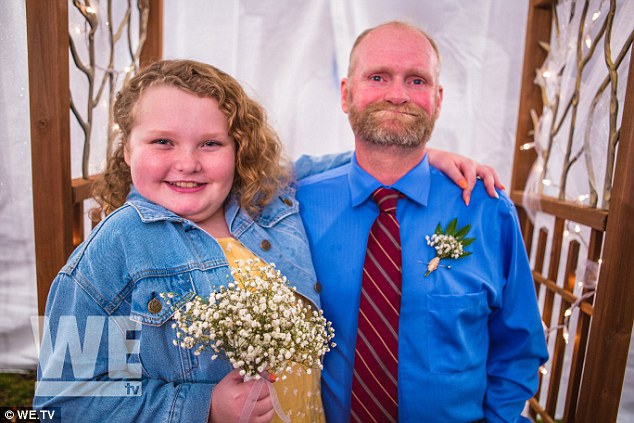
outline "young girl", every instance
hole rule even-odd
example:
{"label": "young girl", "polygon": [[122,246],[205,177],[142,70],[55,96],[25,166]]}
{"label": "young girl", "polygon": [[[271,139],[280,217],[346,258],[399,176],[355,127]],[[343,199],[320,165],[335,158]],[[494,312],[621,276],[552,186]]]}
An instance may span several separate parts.
{"label": "young girl", "polygon": [[[264,109],[248,97],[235,79],[210,65],[185,60],[166,60],[143,69],[121,89],[114,107],[114,121],[120,132],[120,142],[109,159],[103,180],[98,183],[94,192],[104,218],[74,252],[53,283],[48,297],[35,402],[36,407],[59,407],[63,421],[160,421],[223,422],[238,421],[254,382],[245,382],[226,360],[211,360],[209,351],[197,357],[193,351],[174,346],[176,330],[172,326],[173,308],[161,297],[161,293],[175,293],[181,307],[196,294],[205,297],[227,281],[230,263],[236,258],[258,257],[277,266],[314,308],[319,308],[319,293],[308,244],[292,188],[290,171],[282,159],[279,139],[266,122]],[[318,373],[293,372],[287,380],[274,383],[283,410],[295,421],[323,421]],[[250,422],[269,422],[275,414],[267,389],[261,391],[252,412]]]}

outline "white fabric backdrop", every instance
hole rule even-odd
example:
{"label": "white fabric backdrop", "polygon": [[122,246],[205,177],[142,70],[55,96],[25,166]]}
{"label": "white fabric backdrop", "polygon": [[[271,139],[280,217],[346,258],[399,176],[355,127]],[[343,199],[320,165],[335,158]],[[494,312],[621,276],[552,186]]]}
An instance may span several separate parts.
{"label": "white fabric backdrop", "polygon": [[[508,187],[510,181],[527,10],[525,1],[470,0],[397,0],[388,2],[375,0],[242,0],[229,2],[218,0],[164,0],[164,58],[190,58],[211,63],[238,78],[252,95],[264,104],[292,159],[304,153],[319,154],[352,149],[353,143],[346,117],[339,107],[339,79],[346,73],[349,50],[357,34],[366,28],[391,19],[405,20],[422,27],[434,36],[441,50],[443,65],[441,81],[445,89],[443,109],[430,145],[462,153],[495,167]],[[3,149],[0,158],[0,302],[3,306],[0,321],[0,369],[29,369],[35,367],[36,360],[29,319],[36,311],[32,218],[25,10],[23,0],[9,0],[0,2],[0,133]],[[628,402],[627,388],[621,408]]]}
{"label": "white fabric backdrop", "polygon": [[268,110],[272,122],[285,143],[288,154],[294,158],[303,153],[316,154],[352,149],[353,143],[346,116],[339,107],[339,80],[347,71],[348,53],[355,38],[363,29],[391,19],[405,20],[421,26],[434,36],[442,53],[443,67],[441,82],[445,86],[443,109],[430,145],[460,152],[496,167],[507,186],[510,178],[527,10],[526,2],[485,0],[470,1],[452,0],[436,1],[404,0],[387,2],[374,0],[357,1],[315,0],[301,3],[291,0],[244,0],[233,2],[188,1],[186,11],[179,0],[165,0],[164,58],[192,58],[210,63],[237,77]]}
{"label": "white fabric backdrop", "polygon": [[0,368],[12,369],[33,368],[36,359],[34,342],[28,317],[37,313],[32,203],[29,107],[27,63],[25,6],[23,1],[0,1],[0,88],[0,288]]}

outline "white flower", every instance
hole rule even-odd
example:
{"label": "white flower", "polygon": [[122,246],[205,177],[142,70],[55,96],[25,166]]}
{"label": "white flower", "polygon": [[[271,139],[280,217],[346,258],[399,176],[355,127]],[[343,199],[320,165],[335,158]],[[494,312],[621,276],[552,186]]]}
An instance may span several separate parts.
{"label": "white flower", "polygon": [[295,295],[295,290],[273,265],[266,265],[258,259],[237,262],[237,268],[230,270],[235,282],[230,282],[210,295],[208,300],[196,297],[185,305],[185,311],[175,311],[177,338],[182,341],[175,343],[183,348],[195,348],[195,355],[206,349],[213,350],[212,360],[222,357],[228,358],[234,368],[240,368],[243,376],[259,378],[258,372],[266,370],[277,375],[283,380],[291,369],[291,363],[299,363],[308,370],[322,368],[321,359],[335,344],[330,341],[334,336],[332,325],[323,317],[323,311],[314,311]]}
{"label": "white flower", "polygon": [[[445,258],[449,258],[456,259],[468,256],[471,252],[464,251],[464,248],[474,242],[476,238],[464,238],[471,228],[469,224],[460,229],[457,229],[457,217],[449,222],[444,232],[439,222],[436,228],[435,233],[431,236],[425,236],[426,243],[437,251],[434,258],[428,262],[427,269],[425,276],[427,276],[434,271],[440,266],[440,261]],[[448,269],[452,266],[446,266]]]}

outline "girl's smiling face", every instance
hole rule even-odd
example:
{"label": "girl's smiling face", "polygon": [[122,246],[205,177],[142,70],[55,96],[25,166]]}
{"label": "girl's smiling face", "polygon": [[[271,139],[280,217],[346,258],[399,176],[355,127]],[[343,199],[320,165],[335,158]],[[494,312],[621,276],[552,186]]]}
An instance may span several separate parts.
{"label": "girl's smiling face", "polygon": [[236,144],[229,132],[227,117],[220,109],[217,101],[209,97],[200,97],[175,87],[166,85],[151,87],[144,91],[134,109],[134,121],[125,150],[125,161],[130,166],[133,185],[143,197],[172,211],[182,217],[194,222],[211,234],[217,236],[226,236],[228,231],[224,215],[224,203],[233,185],[236,155]]}

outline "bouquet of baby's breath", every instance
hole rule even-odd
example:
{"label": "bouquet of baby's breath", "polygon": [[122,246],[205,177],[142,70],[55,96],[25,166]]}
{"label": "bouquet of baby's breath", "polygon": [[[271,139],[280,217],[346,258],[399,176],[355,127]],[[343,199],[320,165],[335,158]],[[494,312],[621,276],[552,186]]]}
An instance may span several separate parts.
{"label": "bouquet of baby's breath", "polygon": [[214,292],[206,299],[197,296],[192,301],[187,303],[184,310],[177,310],[174,315],[178,341],[173,343],[187,349],[195,348],[196,355],[207,349],[213,350],[212,359],[217,359],[219,354],[224,354],[235,368],[240,368],[242,376],[260,378],[259,373],[265,370],[284,378],[294,362],[306,367],[308,374],[313,369],[322,369],[321,357],[335,345],[331,340],[334,336],[334,330],[321,311],[315,311],[295,294],[295,288],[290,286],[286,278],[273,264],[268,265],[257,259],[244,261],[236,260],[237,268],[231,270],[234,281]]}

